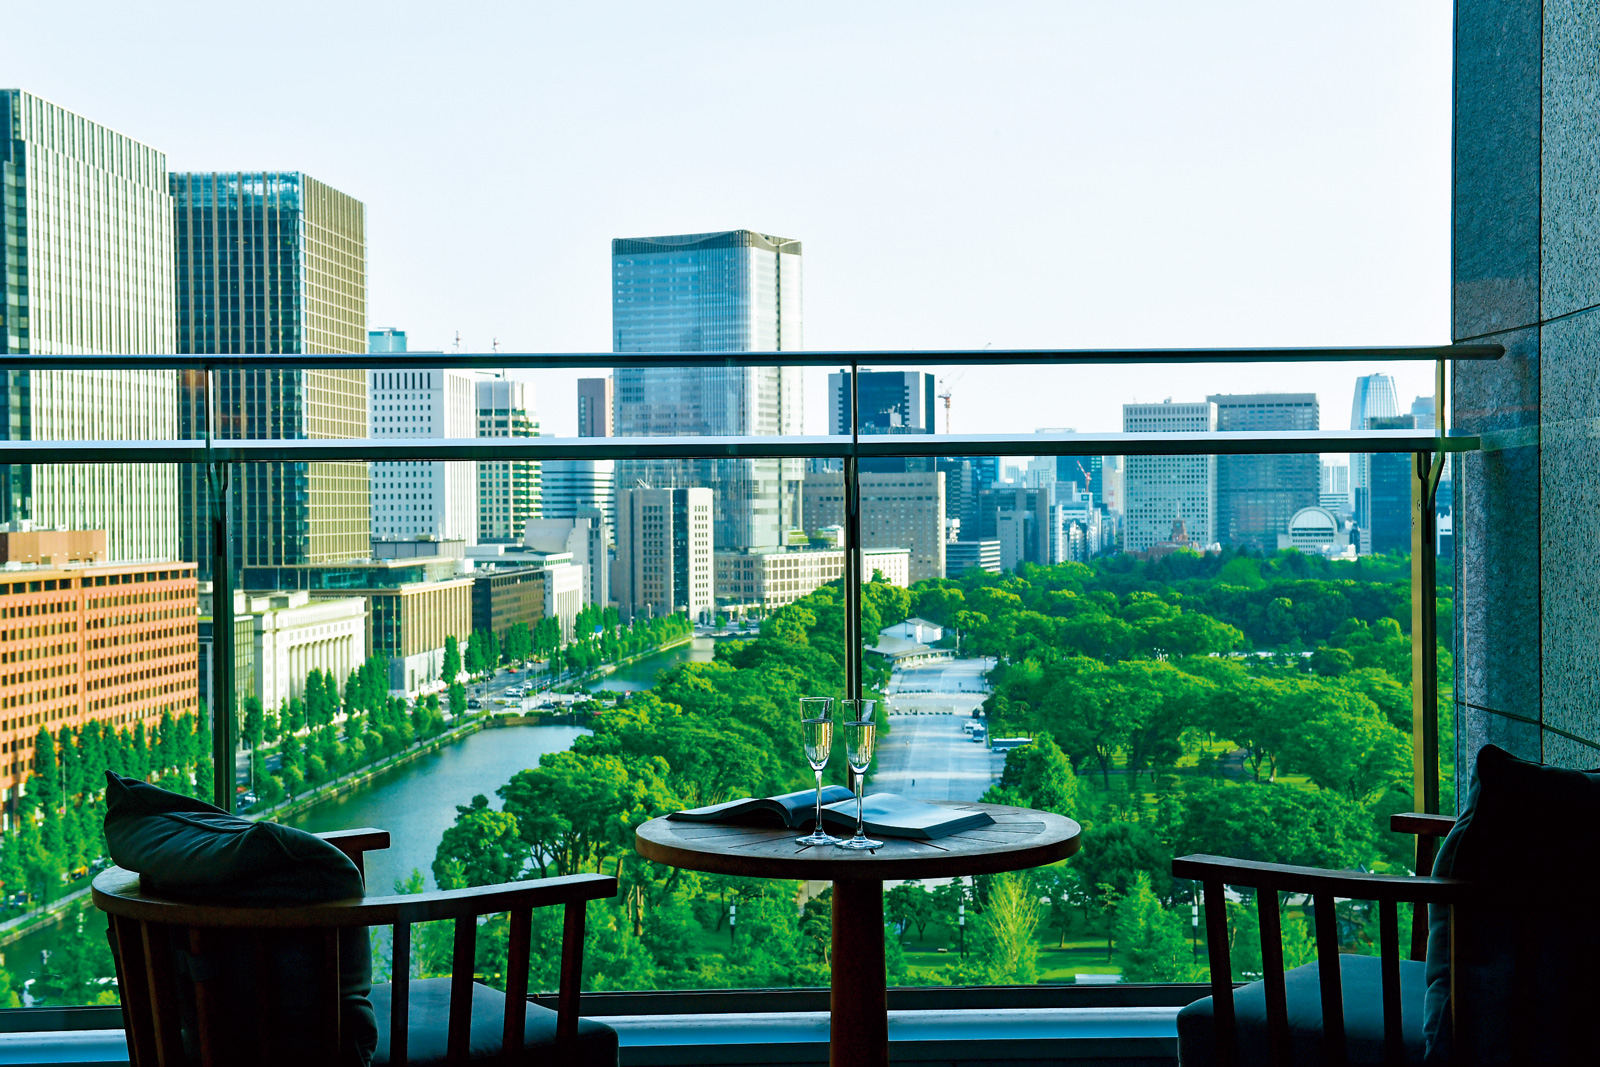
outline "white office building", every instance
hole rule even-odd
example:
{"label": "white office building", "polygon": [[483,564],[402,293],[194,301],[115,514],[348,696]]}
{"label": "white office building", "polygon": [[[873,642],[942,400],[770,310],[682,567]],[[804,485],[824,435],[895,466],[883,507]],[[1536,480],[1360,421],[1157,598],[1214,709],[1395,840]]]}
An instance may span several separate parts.
{"label": "white office building", "polygon": [[[527,521],[541,517],[542,511],[541,463],[521,458],[478,462],[477,523],[478,542],[513,544],[521,542]],[[534,386],[530,383],[508,379],[496,378],[478,380],[476,398],[476,437],[529,438],[540,436]]]}
{"label": "white office building", "polygon": [[[1138,553],[1170,538],[1175,520],[1182,519],[1191,542],[1203,547],[1216,542],[1216,457],[1212,455],[1130,455],[1125,458],[1125,502],[1124,549]],[[1217,406],[1212,402],[1177,403],[1167,400],[1159,404],[1123,404],[1123,430],[1130,433],[1215,432],[1217,422]]]}
{"label": "white office building", "polygon": [[584,513],[571,518],[545,518],[530,520],[525,527],[523,546],[526,551],[546,555],[566,553],[575,565],[583,570],[581,605],[593,604],[604,606],[610,601],[608,535],[602,514],[596,509],[585,509]]}
{"label": "white office building", "polygon": [[709,620],[715,608],[713,540],[713,493],[708,487],[664,488],[636,487],[617,492],[616,558],[610,586],[624,622],[640,614],[656,616],[680,612],[697,621]]}
{"label": "white office building", "polygon": [[[372,539],[380,541],[457,540],[476,545],[475,501],[476,463],[469,461],[427,462],[372,462],[370,479]],[[470,439],[476,435],[475,391],[480,376],[476,373],[442,369],[368,371],[372,438],[429,438]]]}

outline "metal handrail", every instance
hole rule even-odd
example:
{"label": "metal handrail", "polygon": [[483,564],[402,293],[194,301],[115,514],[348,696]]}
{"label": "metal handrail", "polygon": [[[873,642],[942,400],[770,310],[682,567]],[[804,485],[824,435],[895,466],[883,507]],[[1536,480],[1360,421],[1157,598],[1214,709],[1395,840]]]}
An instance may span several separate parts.
{"label": "metal handrail", "polygon": [[945,434],[712,437],[468,438],[233,439],[152,441],[0,441],[0,463],[100,463],[373,462],[509,460],[740,458],[744,459],[837,458],[852,454],[865,458],[892,457],[1132,455],[1310,454],[1325,452],[1395,453],[1477,451],[1480,441],[1473,435],[1436,436],[1433,430],[1248,431],[1062,434]]}
{"label": "metal handrail", "polygon": [[454,353],[122,354],[0,354],[0,370],[165,369],[301,369],[436,368],[443,365],[471,368],[582,369],[742,366],[901,366],[966,364],[988,366],[1073,364],[1084,365],[1420,361],[1500,359],[1505,348],[1496,342],[1453,345],[1082,349],[820,350],[723,353],[671,352],[647,353]]}

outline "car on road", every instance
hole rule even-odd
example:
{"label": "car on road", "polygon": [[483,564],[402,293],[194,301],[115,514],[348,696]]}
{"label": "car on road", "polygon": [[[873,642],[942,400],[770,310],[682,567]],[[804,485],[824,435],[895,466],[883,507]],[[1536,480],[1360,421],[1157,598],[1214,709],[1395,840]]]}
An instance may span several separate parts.
{"label": "car on road", "polygon": [[467,707],[470,709],[479,709],[483,706],[481,701],[476,698],[470,698],[467,702]]}

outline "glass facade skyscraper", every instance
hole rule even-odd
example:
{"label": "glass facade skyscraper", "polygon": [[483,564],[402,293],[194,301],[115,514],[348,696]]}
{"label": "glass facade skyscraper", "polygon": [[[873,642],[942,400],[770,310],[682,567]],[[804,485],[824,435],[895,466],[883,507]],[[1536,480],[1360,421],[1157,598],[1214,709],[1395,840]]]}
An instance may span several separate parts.
{"label": "glass facade skyscraper", "polygon": [[[1270,555],[1277,548],[1277,536],[1288,531],[1290,518],[1302,508],[1317,505],[1320,479],[1320,457],[1312,454],[1292,455],[1222,455],[1217,457],[1217,509],[1218,541],[1224,545],[1251,547]],[[1320,428],[1319,403],[1315,393],[1214,394],[1207,399],[1217,406],[1217,431],[1314,431]]]}
{"label": "glass facade skyscraper", "polygon": [[[1397,392],[1392,377],[1382,374],[1357,377],[1353,396],[1351,430],[1381,428],[1375,420],[1395,418],[1400,414]],[[1356,526],[1363,530],[1371,530],[1371,480],[1372,454],[1352,454],[1350,458],[1351,471],[1350,476]]]}
{"label": "glass facade skyscraper", "polygon": [[[723,352],[799,350],[802,346],[801,242],[743,230],[613,240],[613,344],[615,352]],[[619,368],[614,374],[614,431],[617,436],[740,436],[802,433],[802,381],[799,368],[661,368]],[[700,459],[677,461],[626,461],[617,463],[616,483],[619,490],[643,484],[656,487],[706,486],[715,490],[714,539],[718,549],[780,546],[785,530],[799,527],[803,460]]]}
{"label": "glass facade skyscraper", "polygon": [[[367,347],[364,205],[354,198],[297,172],[174,173],[170,179],[175,212],[177,335],[179,352],[229,354],[366,353]],[[235,546],[240,566],[255,567],[321,563],[368,557],[371,524],[368,475],[365,463],[240,464],[233,508]],[[369,418],[368,376],[361,370],[222,370],[215,374],[218,438],[366,438]],[[203,552],[206,485],[196,470],[182,482],[183,551],[208,573],[207,553]],[[205,435],[204,396],[198,374],[184,376],[179,428],[186,438]]]}
{"label": "glass facade skyscraper", "polygon": [[[171,202],[163,153],[22,90],[0,89],[0,354],[159,353],[171,351],[174,342]],[[0,522],[28,521],[40,526],[105,530],[110,561],[177,557],[178,469],[171,464],[110,464],[106,465],[17,465],[0,469]],[[26,369],[0,372],[0,426],[9,440],[171,439],[177,436],[177,375],[169,370],[47,371]]]}

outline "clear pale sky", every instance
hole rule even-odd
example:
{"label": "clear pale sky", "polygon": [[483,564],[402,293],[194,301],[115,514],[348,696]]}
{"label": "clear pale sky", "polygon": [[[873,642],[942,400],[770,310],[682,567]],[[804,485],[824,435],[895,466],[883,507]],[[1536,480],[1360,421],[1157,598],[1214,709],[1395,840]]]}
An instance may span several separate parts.
{"label": "clear pale sky", "polygon": [[[1448,3],[879,3],[874,5],[285,3],[263,5],[81,3],[9,7],[0,84],[24,88],[166,151],[170,169],[302,169],[367,204],[370,324],[407,329],[413,348],[449,349],[458,330],[463,350],[608,351],[610,238],[747,227],[804,241],[806,347],[817,349],[1446,343],[1448,336],[1451,9]],[[1346,428],[1355,374],[1394,371],[1403,401],[1431,389],[1431,366],[1333,366],[975,371],[953,380],[955,430],[1120,429],[1120,403],[1277,389],[1318,391],[1325,428]],[[572,374],[538,376],[545,432],[573,432]],[[823,376],[810,374],[807,428],[823,430]]]}

